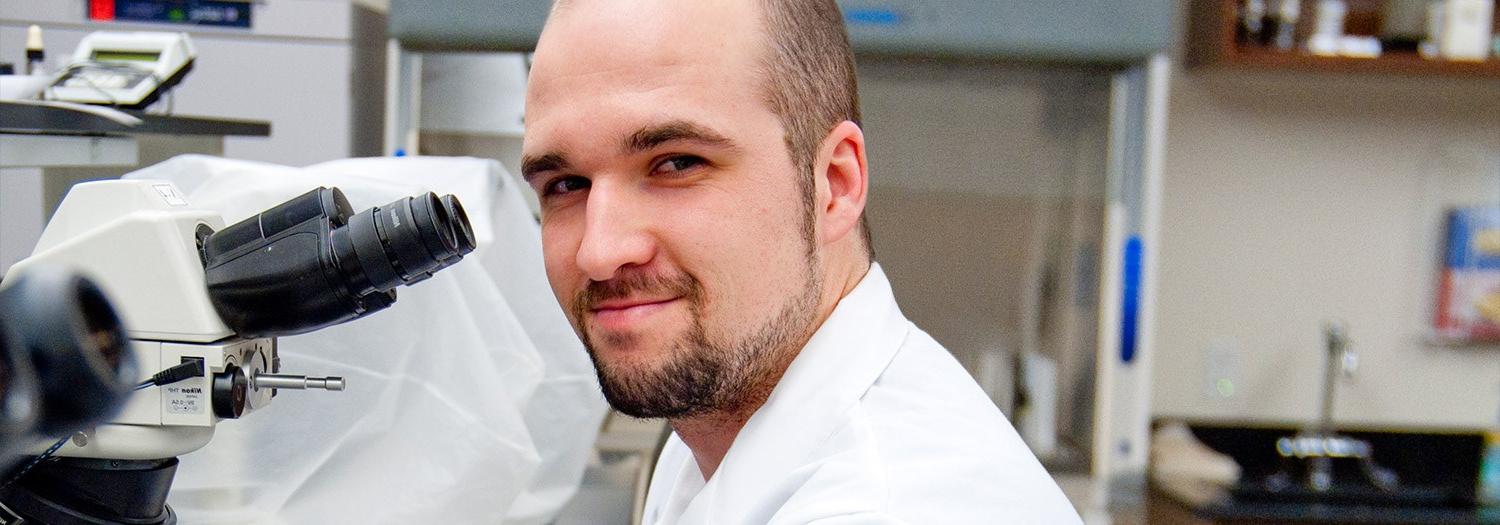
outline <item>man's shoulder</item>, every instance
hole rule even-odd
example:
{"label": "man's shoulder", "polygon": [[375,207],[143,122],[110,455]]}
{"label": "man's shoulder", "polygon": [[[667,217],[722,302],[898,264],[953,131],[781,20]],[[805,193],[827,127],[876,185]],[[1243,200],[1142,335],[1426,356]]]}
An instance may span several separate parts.
{"label": "man's shoulder", "polygon": [[992,443],[1003,434],[1015,435],[1014,430],[996,405],[973,378],[946,349],[915,325],[910,325],[909,334],[888,366],[860,398],[860,406],[872,422],[872,430],[881,434],[909,430],[928,430],[913,435],[899,434],[910,439],[928,436],[944,440],[960,429],[967,435],[983,435],[975,443]]}
{"label": "man's shoulder", "polygon": [[[922,465],[942,465],[946,468],[959,468],[963,464],[1012,462],[1038,464],[1033,473],[1045,475],[1034,456],[996,405],[952,355],[923,331],[913,326],[910,335],[886,369],[860,399],[857,412],[850,417],[866,419],[861,425],[873,440],[882,463],[897,468]],[[919,472],[940,472],[921,468]]]}
{"label": "man's shoulder", "polygon": [[1004,517],[1018,523],[1064,523],[1077,516],[1052,480],[995,405],[951,355],[915,325],[890,364],[818,450],[812,478],[823,482],[802,485],[813,492],[796,496],[808,506],[790,505],[786,509],[818,509],[835,500],[850,504],[841,509],[826,508],[824,515],[885,515],[928,522],[973,523],[976,516]]}

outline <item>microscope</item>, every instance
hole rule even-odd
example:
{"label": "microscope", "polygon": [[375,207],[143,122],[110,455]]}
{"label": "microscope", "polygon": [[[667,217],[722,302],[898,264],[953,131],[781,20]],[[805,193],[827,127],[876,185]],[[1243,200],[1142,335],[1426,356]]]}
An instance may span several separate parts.
{"label": "microscope", "polygon": [[[23,451],[46,458],[28,465],[19,477],[9,471],[0,490],[0,522],[174,524],[177,518],[165,502],[180,456],[206,446],[221,421],[240,418],[269,406],[280,390],[344,390],[344,381],[337,377],[312,377],[282,373],[275,337],[304,333],[367,316],[394,304],[397,287],[416,283],[459,261],[476,247],[471,226],[457,198],[426,193],[355,213],[339,189],[320,187],[230,226],[215,212],[194,208],[174,185],[162,181],[116,180],[78,184],[65,197],[30,257],[13,265],[0,290],[63,269],[86,276],[113,305],[128,343],[102,375],[116,379],[102,390],[118,398],[107,422],[92,424],[81,419],[39,430],[43,439]],[[109,404],[108,394],[90,402]],[[9,442],[3,451],[16,452]]]}

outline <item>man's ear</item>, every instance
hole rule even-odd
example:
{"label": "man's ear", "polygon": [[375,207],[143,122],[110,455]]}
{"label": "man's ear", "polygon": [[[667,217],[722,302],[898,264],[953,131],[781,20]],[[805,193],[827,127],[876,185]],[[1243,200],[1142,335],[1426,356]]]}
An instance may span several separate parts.
{"label": "man's ear", "polygon": [[831,244],[846,238],[856,229],[866,204],[869,186],[868,167],[864,137],[861,128],[852,121],[845,121],[834,127],[825,138],[820,147],[814,173],[817,197],[820,244]]}

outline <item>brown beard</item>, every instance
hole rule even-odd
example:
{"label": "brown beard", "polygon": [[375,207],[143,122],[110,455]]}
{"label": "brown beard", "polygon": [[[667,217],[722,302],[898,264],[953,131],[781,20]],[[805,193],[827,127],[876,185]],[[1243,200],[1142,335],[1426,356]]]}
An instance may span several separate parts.
{"label": "brown beard", "polygon": [[[572,302],[572,312],[599,379],[606,400],[618,411],[639,418],[681,418],[713,413],[732,413],[763,402],[811,333],[821,279],[811,262],[808,269],[809,282],[798,294],[790,297],[780,310],[734,341],[713,341],[703,324],[705,293],[697,279],[685,273],[674,276],[626,274],[609,281],[590,283]],[[654,351],[667,352],[663,363],[653,367],[632,367],[599,359],[598,343],[616,345],[630,344],[629,336],[610,335],[599,342],[586,326],[586,316],[598,302],[637,294],[654,297],[681,296],[687,303],[691,324],[681,337]]]}

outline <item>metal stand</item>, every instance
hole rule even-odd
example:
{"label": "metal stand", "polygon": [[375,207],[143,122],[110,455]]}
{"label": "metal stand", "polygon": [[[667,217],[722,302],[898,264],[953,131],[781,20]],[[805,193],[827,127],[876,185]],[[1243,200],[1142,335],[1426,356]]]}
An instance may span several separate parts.
{"label": "metal stand", "polygon": [[67,458],[55,458],[40,463],[22,479],[0,492],[0,501],[8,511],[1,523],[37,523],[55,525],[173,525],[177,522],[175,514],[165,503],[179,461],[175,458],[156,460],[126,460]]}

